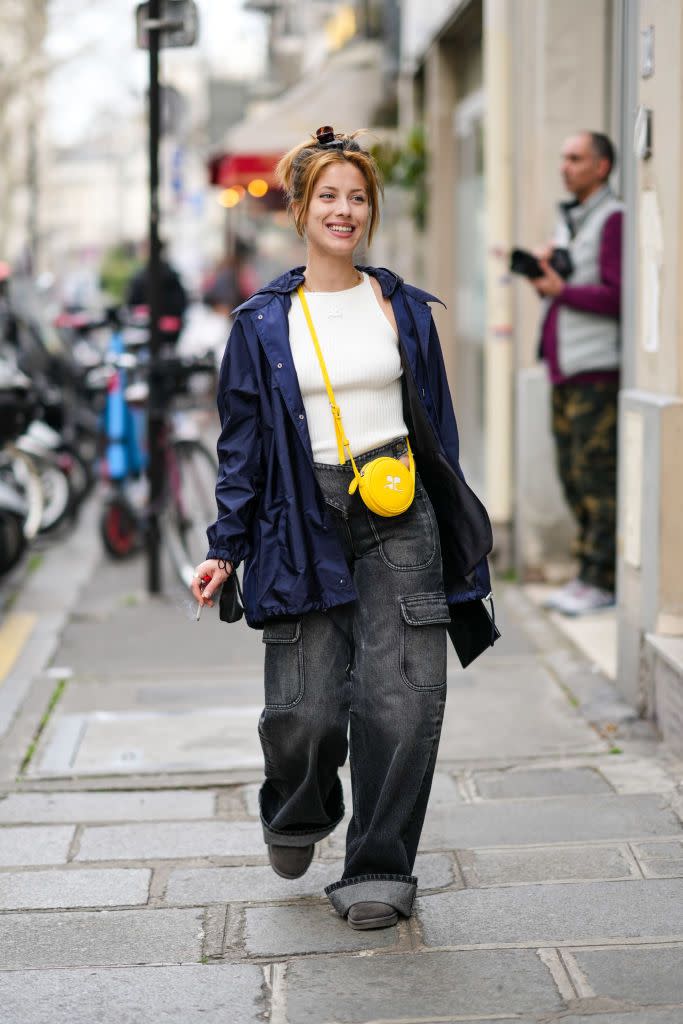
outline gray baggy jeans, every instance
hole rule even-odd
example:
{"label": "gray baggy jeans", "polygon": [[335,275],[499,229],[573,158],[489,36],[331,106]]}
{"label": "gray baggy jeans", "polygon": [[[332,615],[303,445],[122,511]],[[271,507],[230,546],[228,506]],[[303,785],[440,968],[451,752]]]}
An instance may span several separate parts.
{"label": "gray baggy jeans", "polygon": [[[345,814],[339,770],[350,752],[353,813],[347,832],[345,863],[342,878],[324,890],[341,917],[358,901],[378,901],[390,904],[406,917],[410,916],[418,882],[412,873],[434,772],[446,697],[446,626],[450,619],[443,586],[439,536],[433,509],[419,477],[412,506],[400,516],[385,518],[370,512],[357,494],[348,496],[351,467],[316,464],[316,475],[344,549],[359,597],[356,602],[292,619],[272,620],[264,626],[265,660],[265,706],[258,723],[267,776],[259,794],[265,843],[302,846],[318,841],[334,830]],[[380,454],[400,455],[407,449],[402,439],[357,458],[358,465]]]}

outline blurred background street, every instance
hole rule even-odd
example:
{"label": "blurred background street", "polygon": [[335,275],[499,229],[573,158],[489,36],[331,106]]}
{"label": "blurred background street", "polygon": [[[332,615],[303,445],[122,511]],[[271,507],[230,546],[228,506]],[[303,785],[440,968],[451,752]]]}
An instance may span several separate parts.
{"label": "blurred background street", "polygon": [[[162,243],[159,321],[152,324],[147,293],[150,188],[147,6],[121,0],[4,0],[0,9],[0,999],[6,1024],[269,1021],[273,1024],[533,1024],[680,1024],[683,1018],[683,422],[683,166],[683,6],[676,0],[232,0],[161,0],[161,15],[183,23],[176,38],[163,32],[159,63],[159,233]],[[352,932],[329,908],[321,889],[338,874],[345,826],[319,845],[309,874],[288,884],[269,869],[257,816],[262,757],[256,728],[262,700],[262,636],[243,625],[225,626],[208,607],[198,623],[186,583],[206,550],[205,527],[215,516],[216,377],[235,307],[265,282],[306,260],[274,176],[280,156],[325,123],[347,132],[362,128],[387,184],[379,233],[358,263],[388,267],[445,302],[433,305],[460,430],[462,468],[494,522],[494,594],[504,639],[465,672],[452,659],[444,736],[417,867],[420,885],[414,918],[384,932]],[[576,526],[558,478],[551,420],[553,385],[538,350],[546,304],[510,266],[510,251],[549,246],[564,190],[560,169],[564,141],[583,132],[606,133],[617,149],[609,183],[623,204],[617,424],[616,577],[614,604],[577,617],[547,607],[549,595],[577,574]],[[163,488],[150,496],[147,428],[151,411]],[[150,571],[149,523],[161,537],[159,574]]]}

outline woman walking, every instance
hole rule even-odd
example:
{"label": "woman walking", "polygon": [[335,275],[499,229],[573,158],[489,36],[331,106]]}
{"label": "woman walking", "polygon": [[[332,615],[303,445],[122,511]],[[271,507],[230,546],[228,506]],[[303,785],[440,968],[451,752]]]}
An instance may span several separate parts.
{"label": "woman walking", "polygon": [[342,877],[325,890],[336,911],[356,929],[382,928],[410,915],[418,881],[412,873],[432,781],[445,705],[447,628],[467,631],[468,611],[490,592],[487,556],[493,544],[487,512],[465,483],[458,463],[458,436],[437,334],[428,304],[434,297],[406,284],[388,269],[354,266],[354,251],[377,230],[382,186],[375,163],[352,136],[325,128],[283,157],[277,169],[298,231],[308,245],[306,267],[293,269],[260,290],[238,308],[221,369],[218,400],[222,429],[218,444],[217,520],[208,530],[210,551],[197,570],[192,590],[199,603],[213,605],[217,590],[242,561],[245,612],[248,625],[262,629],[265,648],[265,706],[258,724],[266,767],[259,808],[271,866],[283,878],[300,878],[311,864],[315,844],[333,831],[345,815],[339,771],[349,752],[353,803]]}

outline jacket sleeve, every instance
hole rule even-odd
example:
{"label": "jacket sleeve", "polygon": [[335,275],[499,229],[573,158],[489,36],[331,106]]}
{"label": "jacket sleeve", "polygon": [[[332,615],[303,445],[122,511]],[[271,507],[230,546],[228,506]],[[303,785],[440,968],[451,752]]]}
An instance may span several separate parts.
{"label": "jacket sleeve", "polygon": [[221,431],[217,445],[219,464],[216,487],[218,518],[206,531],[210,547],[206,558],[219,558],[231,562],[235,568],[249,551],[251,526],[258,493],[262,447],[259,408],[259,379],[241,320],[238,318],[233,325],[221,366],[217,401],[221,424]]}
{"label": "jacket sleeve", "polygon": [[440,342],[435,322],[432,315],[430,328],[429,357],[427,370],[430,390],[434,403],[442,443],[449,459],[454,468],[460,472],[459,465],[459,441],[456,420]]}

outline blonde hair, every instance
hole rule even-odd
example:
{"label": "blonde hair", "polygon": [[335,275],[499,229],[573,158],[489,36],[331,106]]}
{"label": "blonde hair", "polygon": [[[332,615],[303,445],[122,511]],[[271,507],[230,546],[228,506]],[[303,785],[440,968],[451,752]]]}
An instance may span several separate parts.
{"label": "blonde hair", "polygon": [[303,238],[305,222],[315,185],[324,168],[338,162],[350,162],[360,170],[367,184],[370,211],[367,243],[371,242],[380,220],[380,201],[384,193],[383,183],[379,169],[372,155],[362,149],[354,139],[364,131],[359,130],[349,134],[337,133],[333,136],[337,144],[332,146],[321,145],[314,135],[310,140],[296,146],[283,156],[276,168],[276,178],[286,195],[288,207],[293,216],[295,227],[299,236]]}

